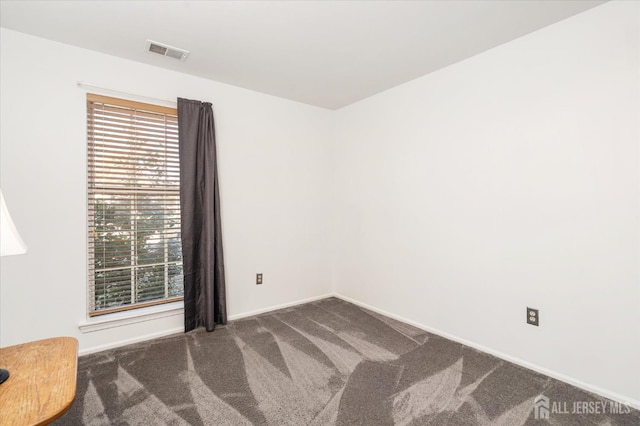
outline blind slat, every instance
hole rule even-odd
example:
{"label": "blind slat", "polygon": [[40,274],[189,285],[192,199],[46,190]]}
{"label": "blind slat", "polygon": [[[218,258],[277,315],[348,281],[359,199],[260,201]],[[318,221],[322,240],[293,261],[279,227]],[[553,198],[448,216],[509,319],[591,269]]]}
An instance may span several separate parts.
{"label": "blind slat", "polygon": [[148,115],[139,111],[137,114],[132,110],[108,108],[93,108],[88,115],[88,123],[91,125],[98,123],[108,123],[129,124],[132,122],[143,125],[156,125],[162,123],[164,129],[174,130],[178,127],[177,118],[168,117],[160,115]]}
{"label": "blind slat", "polygon": [[177,156],[178,154],[178,147],[171,149],[170,145],[161,150],[152,148],[151,146],[145,146],[139,145],[134,147],[130,146],[127,146],[126,141],[122,142],[114,143],[111,141],[103,141],[99,139],[94,139],[94,143],[89,145],[88,148],[93,154],[98,156],[98,160],[103,154],[117,154],[125,158],[129,158],[139,156],[144,156],[148,155],[159,156],[160,153],[168,155]]}

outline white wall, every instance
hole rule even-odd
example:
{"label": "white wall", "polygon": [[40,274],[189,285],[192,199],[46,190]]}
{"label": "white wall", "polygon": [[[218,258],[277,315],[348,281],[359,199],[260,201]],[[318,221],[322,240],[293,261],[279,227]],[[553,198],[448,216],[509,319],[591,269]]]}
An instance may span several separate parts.
{"label": "white wall", "polygon": [[[2,258],[0,288],[0,345],[5,346],[58,335],[77,336],[82,353],[123,342],[179,331],[184,323],[180,312],[166,318],[84,334],[77,327],[86,319],[86,122],[85,92],[75,86],[78,81],[156,98],[174,100],[178,96],[213,102],[217,129],[229,316],[233,316],[325,294],[330,291],[328,244],[329,210],[326,170],[330,160],[328,120],[329,111],[49,41],[2,29],[0,66],[1,118],[1,186],[16,224],[29,249],[27,255]],[[254,275],[259,272],[264,273],[264,284],[256,287]]]}
{"label": "white wall", "polygon": [[[338,111],[335,184],[337,219],[334,264],[335,290],[342,295],[482,347],[620,398],[640,404],[639,170],[640,115],[639,2],[622,2],[607,4]],[[525,324],[525,307],[540,308],[541,324],[538,328]]]}

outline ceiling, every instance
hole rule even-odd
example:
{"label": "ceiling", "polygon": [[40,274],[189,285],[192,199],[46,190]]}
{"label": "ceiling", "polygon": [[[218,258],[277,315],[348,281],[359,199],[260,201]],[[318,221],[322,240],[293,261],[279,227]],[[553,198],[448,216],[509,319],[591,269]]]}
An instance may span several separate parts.
{"label": "ceiling", "polygon": [[[605,1],[560,0],[508,1],[222,1],[2,1],[0,5],[0,26],[60,42],[229,84],[329,109],[337,109],[410,80],[434,71],[596,6]],[[148,53],[144,50],[146,38],[191,51],[186,63]]]}

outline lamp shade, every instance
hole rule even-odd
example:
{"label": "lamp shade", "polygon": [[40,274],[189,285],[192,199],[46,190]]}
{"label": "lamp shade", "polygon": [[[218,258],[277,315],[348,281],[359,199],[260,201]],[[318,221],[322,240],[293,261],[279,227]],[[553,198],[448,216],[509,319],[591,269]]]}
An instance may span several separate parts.
{"label": "lamp shade", "polygon": [[26,253],[27,249],[26,246],[18,233],[9,213],[1,190],[0,191],[0,256],[14,255]]}

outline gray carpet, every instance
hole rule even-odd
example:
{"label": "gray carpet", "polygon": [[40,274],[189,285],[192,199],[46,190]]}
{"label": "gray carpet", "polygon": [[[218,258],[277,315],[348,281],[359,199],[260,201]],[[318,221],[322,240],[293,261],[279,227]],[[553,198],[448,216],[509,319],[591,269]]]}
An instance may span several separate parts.
{"label": "gray carpet", "polygon": [[[81,357],[79,361],[77,398],[71,409],[54,424],[62,425],[368,425],[640,425],[640,412],[621,407],[616,414],[613,403],[571,386],[462,345],[333,298],[232,322],[210,334],[200,330]],[[534,415],[534,403],[540,394],[549,399],[549,420],[537,420]]]}

